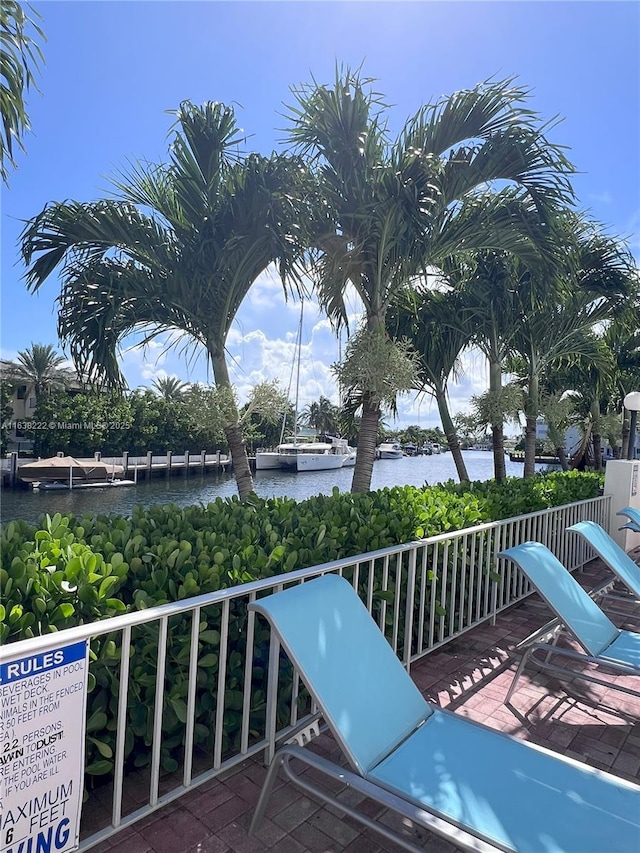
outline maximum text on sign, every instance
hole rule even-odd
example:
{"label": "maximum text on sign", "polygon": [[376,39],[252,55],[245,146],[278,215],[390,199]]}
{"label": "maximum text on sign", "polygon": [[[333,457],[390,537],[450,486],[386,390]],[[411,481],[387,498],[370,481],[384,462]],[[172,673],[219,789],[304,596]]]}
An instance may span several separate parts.
{"label": "maximum text on sign", "polygon": [[0,853],[63,853],[77,848],[83,786],[85,721],[88,665],[88,643],[83,641],[42,653],[0,663]]}

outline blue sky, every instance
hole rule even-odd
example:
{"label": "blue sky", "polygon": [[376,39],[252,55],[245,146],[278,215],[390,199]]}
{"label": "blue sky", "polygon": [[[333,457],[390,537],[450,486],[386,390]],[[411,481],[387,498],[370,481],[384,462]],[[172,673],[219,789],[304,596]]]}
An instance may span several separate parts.
{"label": "blue sky", "polygon": [[[22,223],[53,200],[92,200],[108,193],[109,178],[133,159],[164,160],[172,111],[183,100],[233,102],[252,149],[267,153],[282,145],[282,104],[291,103],[290,86],[311,80],[330,82],[337,62],[362,67],[391,105],[391,127],[395,132],[419,106],[492,77],[500,79],[514,75],[532,91],[530,105],[547,120],[557,115],[564,119],[550,134],[552,141],[564,145],[578,172],[573,181],[580,204],[612,234],[626,238],[636,258],[640,258],[640,5],[636,2],[283,2],[179,2],[112,0],[34,3],[48,40],[43,46],[45,62],[38,80],[41,94],[31,92],[27,103],[32,125],[8,188],[2,187],[2,356],[9,359],[32,342],[57,343],[55,300],[60,288],[53,277],[36,297],[26,293],[16,244]],[[300,307],[282,304],[277,281],[266,275],[250,294],[230,335],[229,349],[234,361],[233,375],[242,399],[255,382],[278,377],[287,387]],[[302,363],[301,406],[324,394],[338,401],[329,364],[338,358],[338,346],[325,320],[311,304],[305,314]],[[161,346],[148,351],[128,350],[121,361],[130,386],[147,385],[158,375],[175,375],[186,381],[207,381],[204,360],[189,364],[175,351],[163,355]],[[480,358],[468,358],[466,376],[450,390],[454,410],[467,410],[469,395],[484,390],[487,374]],[[399,423],[438,424],[434,405],[406,399],[401,402]]]}

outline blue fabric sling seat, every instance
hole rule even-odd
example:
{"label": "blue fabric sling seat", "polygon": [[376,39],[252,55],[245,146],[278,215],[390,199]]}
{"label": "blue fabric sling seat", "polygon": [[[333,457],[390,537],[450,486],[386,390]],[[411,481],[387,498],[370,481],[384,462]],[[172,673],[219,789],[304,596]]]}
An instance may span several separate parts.
{"label": "blue fabric sling seat", "polygon": [[336,575],[327,575],[256,601],[249,607],[264,615],[303,680],[352,770],[334,764],[299,746],[287,745],[275,753],[251,826],[254,831],[262,817],[279,768],[284,767],[289,779],[411,851],[426,849],[343,803],[319,783],[309,783],[309,774],[297,775],[288,767],[293,756],[412,820],[416,824],[452,839],[456,845],[475,850],[527,851],[531,853],[597,853],[640,850],[640,787],[446,712],[425,701],[349,583]]}
{"label": "blue fabric sling seat", "polygon": [[[540,650],[571,659],[605,666],[619,674],[640,675],[640,634],[618,629],[597,604],[549,549],[537,542],[526,542],[501,552],[498,556],[513,560],[524,573],[566,628],[584,649],[582,653],[541,642],[533,643],[525,653],[505,699],[508,703],[529,657]],[[617,689],[631,695],[640,696],[638,690],[610,681],[605,681],[586,671],[568,670],[536,655],[537,663],[565,676],[577,676],[585,680]]]}
{"label": "blue fabric sling seat", "polygon": [[568,531],[578,533],[590,546],[610,569],[619,581],[623,583],[636,599],[640,599],[640,568],[634,561],[600,525],[592,521],[581,521],[567,528]]}

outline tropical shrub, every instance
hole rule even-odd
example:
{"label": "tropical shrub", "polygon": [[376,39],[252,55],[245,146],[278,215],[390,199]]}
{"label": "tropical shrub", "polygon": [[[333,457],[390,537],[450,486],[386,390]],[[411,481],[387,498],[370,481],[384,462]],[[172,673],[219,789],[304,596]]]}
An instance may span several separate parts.
{"label": "tropical shrub", "polygon": [[601,478],[598,473],[573,471],[569,472],[554,471],[546,474],[525,479],[515,478],[508,478],[500,483],[493,481],[477,481],[463,484],[449,481],[440,488],[459,496],[474,496],[479,500],[484,516],[483,521],[499,520],[591,498],[598,495],[601,485]]}

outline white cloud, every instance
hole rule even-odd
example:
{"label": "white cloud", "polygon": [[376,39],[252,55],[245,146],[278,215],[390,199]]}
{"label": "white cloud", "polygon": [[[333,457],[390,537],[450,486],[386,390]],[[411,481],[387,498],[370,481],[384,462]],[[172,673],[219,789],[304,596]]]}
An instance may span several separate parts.
{"label": "white cloud", "polygon": [[[269,270],[258,279],[238,313],[227,339],[229,372],[240,404],[245,404],[256,384],[276,380],[294,402],[296,381],[295,366],[297,351],[296,343],[300,313],[300,302],[296,300],[285,301],[279,278]],[[330,322],[320,310],[316,300],[305,299],[300,367],[298,411],[323,396],[338,404],[338,386],[330,366],[345,352],[346,332],[342,332],[342,343],[338,341]],[[130,388],[149,385],[158,378],[170,376],[189,382],[213,382],[202,347],[184,352],[185,339],[177,332],[164,334],[144,347],[133,346],[134,338],[123,352],[121,364]],[[449,384],[449,403],[453,414],[470,411],[470,397],[486,390],[488,383],[485,360],[476,350],[463,355],[463,372],[458,381]],[[385,414],[385,422],[394,429],[417,423],[425,428],[441,425],[435,400],[426,395],[409,394],[399,397],[397,419]],[[354,289],[349,287],[347,302],[350,330],[357,329],[362,317],[362,307]]]}
{"label": "white cloud", "polygon": [[[448,387],[448,403],[451,414],[468,413],[472,410],[470,398],[481,394],[488,388],[488,373],[485,359],[479,351],[471,350],[461,356],[462,370],[457,381],[450,380]],[[388,413],[385,419],[390,428],[402,428],[414,423],[424,428],[442,426],[435,399],[426,393],[422,395],[401,395],[398,400],[398,414],[396,420]]]}
{"label": "white cloud", "polygon": [[600,193],[589,193],[588,196],[589,199],[599,204],[606,205],[611,205],[613,201],[610,191],[605,190]]}
{"label": "white cloud", "polygon": [[121,368],[131,388],[140,385],[149,385],[162,374],[166,374],[164,367],[167,357],[166,349],[169,343],[168,338],[158,338],[145,345],[131,345],[124,349],[120,361]]}
{"label": "white cloud", "polygon": [[[271,337],[260,328],[243,336],[236,331],[229,339],[230,371],[240,402],[245,402],[254,386],[260,382],[278,380],[282,389],[289,392],[290,398],[294,400],[297,377],[297,328],[285,330],[278,337]],[[329,365],[338,359],[338,344],[326,318],[319,316],[317,306],[305,302],[305,319],[300,350],[299,403],[300,410],[321,396],[325,396],[337,403],[338,397],[337,385]]]}

